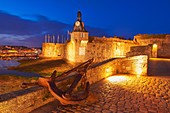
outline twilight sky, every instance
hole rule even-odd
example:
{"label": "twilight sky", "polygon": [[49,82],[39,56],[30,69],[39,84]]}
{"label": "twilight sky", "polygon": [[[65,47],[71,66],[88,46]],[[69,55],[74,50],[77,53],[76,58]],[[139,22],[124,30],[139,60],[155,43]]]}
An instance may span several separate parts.
{"label": "twilight sky", "polygon": [[63,37],[67,37],[67,30],[72,31],[73,25],[76,20],[77,16],[77,12],[79,9],[82,13],[82,17],[85,24],[86,29],[90,34],[92,36],[121,36],[127,38],[132,37],[137,34],[170,34],[170,0],[0,0],[0,45],[22,45],[32,47],[41,47],[41,45],[44,40],[44,34],[48,34]]}

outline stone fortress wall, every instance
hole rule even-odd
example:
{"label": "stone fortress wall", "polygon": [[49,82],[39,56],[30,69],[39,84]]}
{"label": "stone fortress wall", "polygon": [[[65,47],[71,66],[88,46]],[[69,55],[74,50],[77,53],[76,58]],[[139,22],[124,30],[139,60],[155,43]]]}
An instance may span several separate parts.
{"label": "stone fortress wall", "polygon": [[66,42],[64,50],[65,54],[64,52],[64,56],[63,58],[69,61],[74,62],[83,62],[87,60],[85,58],[86,54],[85,53],[87,44],[88,42],[88,32],[72,32],[71,35],[71,39]]}
{"label": "stone fortress wall", "polygon": [[45,42],[47,43],[43,43],[42,46],[42,55],[41,56],[49,58],[51,57],[55,57],[61,59],[64,57],[64,44],[56,43],[50,43],[52,42],[49,43]]}
{"label": "stone fortress wall", "polygon": [[161,48],[159,49],[158,50],[158,57],[169,58],[170,58],[170,43],[165,43],[167,44],[163,44]]}
{"label": "stone fortress wall", "polygon": [[[89,36],[89,32],[86,31],[84,24],[82,20],[82,15],[80,11],[78,11],[77,15],[77,19],[75,23],[74,24],[73,30],[70,34],[70,40],[68,40],[65,44],[53,43],[49,43],[50,42],[50,35],[49,35],[45,37],[45,41],[48,42],[48,43],[43,43],[42,48],[42,56],[45,57],[58,57],[63,59],[67,59],[68,61],[75,62],[83,62],[91,58],[94,58],[94,62],[100,62],[109,59],[109,58],[126,57],[134,56],[139,55],[147,55],[150,57],[165,57],[170,58],[170,35],[164,34],[155,35],[141,34],[134,36],[134,40],[127,40],[115,37],[110,37],[106,38],[105,36],[101,37],[93,37]],[[53,35],[52,40],[54,42],[55,38]]]}
{"label": "stone fortress wall", "polygon": [[[141,55],[148,55],[150,58],[155,57],[159,57],[170,58],[170,35],[149,35],[143,34],[145,35],[138,35],[134,36],[134,40],[126,40],[113,37],[107,37],[109,38],[103,37],[88,37],[88,40],[81,40],[75,39],[67,41],[65,44],[53,43],[43,43],[42,48],[42,56],[47,57],[56,57],[62,59],[67,59],[68,61],[75,62],[83,62],[91,58],[94,58],[94,62],[99,62],[112,58],[123,57],[127,57]],[[155,48],[154,46],[156,46],[156,50]]]}
{"label": "stone fortress wall", "polygon": [[145,34],[140,34],[135,36],[134,35],[134,40],[133,40],[136,45],[137,43],[137,46],[131,48],[130,52],[127,53],[127,56],[133,56],[141,54],[148,55],[150,57],[159,57],[170,58],[170,35],[168,34],[151,35]]}
{"label": "stone fortress wall", "polygon": [[134,37],[134,42],[138,43],[140,45],[147,45],[156,43],[157,44],[161,46],[162,44],[166,43],[170,43],[170,35],[166,34],[150,34],[152,35],[146,34],[139,34],[135,36]]}
{"label": "stone fortress wall", "polygon": [[133,46],[131,47],[129,52],[126,53],[127,58],[128,57],[133,56],[143,55],[147,55],[149,57],[153,57],[152,54],[152,45],[146,45],[142,46]]}
{"label": "stone fortress wall", "polygon": [[93,39],[87,43],[86,54],[86,60],[92,58],[94,58],[94,62],[100,62],[111,58],[126,57],[126,54],[129,50],[130,52],[130,47],[134,46],[135,44],[134,45],[133,41],[120,39],[118,38],[113,38],[115,37],[111,38],[112,37],[108,38],[104,37],[101,38],[97,37],[93,37]]}
{"label": "stone fortress wall", "polygon": [[99,62],[112,58],[122,57],[126,57],[126,53],[130,51],[130,47],[135,46],[134,42],[129,40],[125,40],[117,38],[111,37],[108,38],[104,37],[93,37],[93,39],[83,40],[72,40],[68,41],[64,44],[52,43],[43,43],[42,48],[42,56],[45,57],[55,57],[68,60],[69,61],[74,62],[78,61],[79,62],[83,62],[91,58],[94,58],[94,62]]}

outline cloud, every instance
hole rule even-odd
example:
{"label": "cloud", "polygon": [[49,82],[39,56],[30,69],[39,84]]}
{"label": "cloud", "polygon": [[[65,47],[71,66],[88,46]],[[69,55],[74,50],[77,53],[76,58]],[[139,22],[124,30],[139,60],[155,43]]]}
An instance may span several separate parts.
{"label": "cloud", "polygon": [[33,15],[36,20],[31,20],[10,14],[3,11],[0,11],[0,41],[1,39],[0,44],[3,45],[14,45],[33,46],[41,46],[43,40],[44,34],[52,34],[56,35],[59,34],[63,34],[64,31],[68,25],[57,21],[51,20],[50,21],[47,17],[40,15]]}
{"label": "cloud", "polygon": [[50,20],[46,17],[39,15],[35,15],[35,18],[37,18],[37,21],[30,20],[21,18],[21,17],[9,14],[2,11],[0,11],[0,22],[1,24],[0,29],[1,33],[6,34],[23,35],[35,35],[45,33],[52,33],[57,31],[57,32],[61,33],[62,31],[67,25],[63,23],[56,21]]}
{"label": "cloud", "polygon": [[33,35],[18,35],[4,34],[0,34],[0,38],[1,42],[0,40],[0,45],[18,45],[23,46],[21,45],[29,46],[30,45],[26,40],[30,38],[31,37],[36,37]]}
{"label": "cloud", "polygon": [[[56,37],[59,35],[67,35],[66,33],[68,29],[72,29],[73,26],[55,20],[51,20],[46,17],[42,15],[25,15],[21,17],[14,15],[8,13],[0,10],[0,45],[19,45],[32,47],[30,46],[39,47],[41,46],[43,41],[44,41],[44,35],[46,34],[55,35]],[[90,27],[87,26],[86,28],[90,33],[92,35],[97,36],[102,35],[106,35],[106,33],[103,29]]]}

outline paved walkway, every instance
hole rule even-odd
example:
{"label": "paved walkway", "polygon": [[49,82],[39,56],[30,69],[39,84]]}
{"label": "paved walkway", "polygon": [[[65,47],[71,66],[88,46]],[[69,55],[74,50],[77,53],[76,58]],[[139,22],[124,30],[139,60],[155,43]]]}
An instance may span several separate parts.
{"label": "paved walkway", "polygon": [[110,77],[101,81],[97,83],[91,87],[91,91],[96,96],[94,97],[98,97],[98,101],[94,103],[88,103],[84,105],[73,105],[63,106],[58,103],[58,101],[54,101],[35,110],[30,113],[66,113],[64,112],[71,113],[88,113],[86,112],[93,113],[145,113],[170,113],[170,77],[165,77],[167,78],[161,77],[142,77],[119,75],[120,76],[116,76]]}

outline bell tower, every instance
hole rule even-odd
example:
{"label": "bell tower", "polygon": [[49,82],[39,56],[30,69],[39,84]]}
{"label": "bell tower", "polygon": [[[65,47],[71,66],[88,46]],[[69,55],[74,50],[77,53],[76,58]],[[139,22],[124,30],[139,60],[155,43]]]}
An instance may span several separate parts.
{"label": "bell tower", "polygon": [[75,23],[74,24],[73,32],[86,32],[84,25],[84,23],[82,21],[82,15],[80,11],[78,11],[77,14],[77,19]]}
{"label": "bell tower", "polygon": [[82,15],[80,11],[78,11],[77,14],[77,19],[75,23],[74,22],[73,30],[71,34],[71,40],[88,40],[88,33],[85,28],[84,23],[82,20]]}
{"label": "bell tower", "polygon": [[71,37],[70,35],[71,39],[71,42],[74,46],[74,50],[71,52],[74,52],[75,56],[74,59],[75,57],[75,62],[84,62],[85,60],[86,47],[88,42],[89,33],[87,32],[85,28],[84,23],[82,20],[82,14],[79,10],[77,13],[77,19],[74,24],[73,29],[74,30],[70,33]]}

